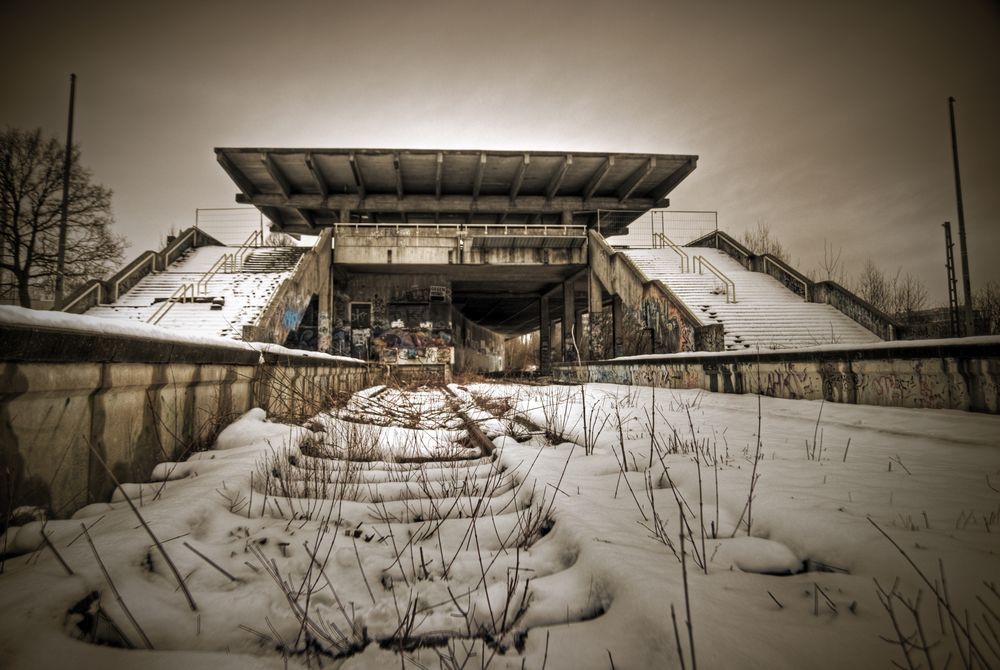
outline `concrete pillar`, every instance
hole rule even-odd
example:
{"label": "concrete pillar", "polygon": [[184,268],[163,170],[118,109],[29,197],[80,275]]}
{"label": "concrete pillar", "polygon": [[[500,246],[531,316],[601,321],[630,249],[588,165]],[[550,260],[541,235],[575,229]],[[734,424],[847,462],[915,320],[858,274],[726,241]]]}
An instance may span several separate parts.
{"label": "concrete pillar", "polygon": [[577,353],[574,341],[575,311],[575,292],[573,282],[563,282],[563,288],[562,345],[562,361],[568,363],[577,361]]}
{"label": "concrete pillar", "polygon": [[588,311],[591,313],[598,313],[603,311],[603,288],[593,269],[588,270]]}
{"label": "concrete pillar", "polygon": [[586,331],[589,325],[589,317],[585,319],[588,314],[585,310],[577,313],[575,321],[575,329],[577,345],[579,348],[582,361],[586,361],[591,359],[589,347],[589,338]]}
{"label": "concrete pillar", "polygon": [[543,373],[547,373],[551,371],[551,348],[550,341],[551,327],[549,311],[548,296],[542,296],[539,300],[539,371]]}
{"label": "concrete pillar", "polygon": [[332,347],[333,282],[332,229],[328,228],[320,234],[319,256],[317,260],[318,309],[317,320],[317,349],[321,352],[329,353]]}
{"label": "concrete pillar", "polygon": [[624,305],[621,299],[618,295],[612,295],[612,328],[613,350],[613,356],[617,357],[624,355],[623,348],[623,333]]}
{"label": "concrete pillar", "polygon": [[594,271],[592,267],[588,271],[588,316],[587,331],[584,335],[581,331],[581,349],[585,343],[587,351],[586,358],[590,360],[595,360],[600,357],[599,353],[603,348],[603,338],[602,329],[605,323],[603,311],[603,288]]}

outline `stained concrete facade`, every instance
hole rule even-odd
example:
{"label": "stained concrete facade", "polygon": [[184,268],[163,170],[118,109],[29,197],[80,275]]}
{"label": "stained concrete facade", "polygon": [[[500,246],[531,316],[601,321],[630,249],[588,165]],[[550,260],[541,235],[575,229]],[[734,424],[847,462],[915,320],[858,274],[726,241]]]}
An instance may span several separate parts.
{"label": "stained concrete facade", "polygon": [[358,390],[382,380],[383,370],[376,366],[312,357],[282,356],[245,349],[153,341],[141,338],[93,334],[57,328],[43,329],[0,325],[0,448],[0,462],[9,467],[9,476],[0,477],[0,518],[6,519],[6,504],[43,506],[58,516],[67,516],[87,503],[107,501],[116,485],[102,463],[106,463],[119,481],[143,482],[157,463],[178,459],[190,450],[207,447],[218,430],[252,407],[262,407],[272,416],[308,417],[324,407],[330,393]]}
{"label": "stained concrete facade", "polygon": [[551,361],[584,360],[609,353],[675,351],[695,346],[697,324],[679,311],[676,301],[671,312],[669,291],[643,285],[626,300],[612,286],[617,280],[606,272],[598,277],[592,258],[591,231],[600,236],[623,231],[631,221],[652,207],[668,204],[667,195],[696,167],[697,156],[557,152],[382,150],[381,149],[216,149],[218,161],[240,190],[236,201],[256,206],[272,223],[272,230],[313,234],[333,230],[333,304],[330,313],[329,351],[397,366],[452,365],[458,371],[495,371],[502,364],[504,339],[539,330],[541,369],[547,370]]}
{"label": "stained concrete facade", "polygon": [[831,402],[898,407],[948,409],[1000,413],[1000,338],[979,337],[939,341],[887,343],[852,347],[833,347],[775,352],[742,352],[654,357],[644,359],[594,362],[581,366],[555,366],[554,377],[560,381],[630,384],[731,393],[754,393],[788,399],[825,400]]}

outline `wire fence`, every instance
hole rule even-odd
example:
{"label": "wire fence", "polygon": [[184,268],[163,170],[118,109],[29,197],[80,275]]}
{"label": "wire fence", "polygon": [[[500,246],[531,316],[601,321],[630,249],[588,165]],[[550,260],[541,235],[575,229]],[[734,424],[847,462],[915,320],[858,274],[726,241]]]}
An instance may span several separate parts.
{"label": "wire fence", "polygon": [[262,238],[266,239],[268,232],[263,215],[256,207],[236,207],[234,208],[202,208],[196,209],[196,216],[195,227],[227,246],[240,246],[253,232],[260,232]]}
{"label": "wire fence", "polygon": [[[707,234],[718,230],[718,216],[716,211],[652,210],[643,214],[631,223],[626,234],[609,237],[608,242],[615,247],[650,248],[662,246],[658,240],[658,236],[665,236],[677,245],[683,245]],[[615,215],[617,212],[601,212],[599,216],[603,217]]]}

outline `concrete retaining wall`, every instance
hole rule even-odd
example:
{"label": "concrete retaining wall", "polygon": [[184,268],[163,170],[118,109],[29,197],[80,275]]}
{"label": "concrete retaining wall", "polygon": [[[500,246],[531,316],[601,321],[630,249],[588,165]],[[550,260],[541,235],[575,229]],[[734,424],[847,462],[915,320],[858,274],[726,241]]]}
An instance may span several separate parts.
{"label": "concrete retaining wall", "polygon": [[581,381],[643,385],[734,393],[756,393],[790,399],[825,399],[832,402],[918,408],[957,409],[1000,414],[1000,338],[965,338],[951,341],[915,341],[879,344],[857,348],[835,347],[773,352],[709,353],[596,362],[580,366],[554,365],[553,375],[558,381],[576,382]]}
{"label": "concrete retaining wall", "polygon": [[313,297],[318,297],[317,330],[317,350],[329,353],[332,347],[331,328],[332,293],[331,268],[332,249],[331,245],[332,233],[328,228],[322,232],[313,247],[307,251],[299,261],[292,276],[285,280],[271,298],[253,325],[244,325],[241,335],[245,341],[268,342],[284,344],[290,332],[299,327]]}
{"label": "concrete retaining wall", "polygon": [[120,481],[145,482],[155,463],[178,459],[190,450],[208,446],[219,429],[248,409],[259,405],[276,417],[310,414],[320,409],[328,393],[353,391],[381,381],[381,370],[367,365],[313,357],[283,356],[243,349],[146,340],[124,336],[0,325],[0,446],[0,522],[7,517],[8,506],[35,505],[49,508],[56,516],[66,516],[87,503],[107,500],[115,486],[100,461],[105,460]]}

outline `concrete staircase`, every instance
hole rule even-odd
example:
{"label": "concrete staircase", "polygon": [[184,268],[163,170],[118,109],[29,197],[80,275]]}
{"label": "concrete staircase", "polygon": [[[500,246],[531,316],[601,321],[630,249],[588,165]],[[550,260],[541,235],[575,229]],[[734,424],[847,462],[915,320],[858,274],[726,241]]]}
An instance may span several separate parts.
{"label": "concrete staircase", "polygon": [[242,264],[242,273],[268,273],[283,272],[294,267],[303,254],[308,251],[309,247],[265,247],[254,251],[245,257]]}
{"label": "concrete staircase", "polygon": [[723,323],[725,348],[729,350],[798,348],[832,343],[861,344],[881,341],[879,337],[830,305],[807,302],[769,275],[748,270],[722,251],[710,248],[683,247],[690,257],[703,256],[735,284],[736,303],[727,302],[725,284],[706,268],[701,275],[692,261],[692,272],[682,272],[680,255],[669,248],[620,250],[650,279],[660,280],[706,324]]}
{"label": "concrete staircase", "polygon": [[191,335],[210,335],[241,339],[243,326],[254,323],[277,290],[289,276],[307,248],[293,247],[265,247],[248,254],[239,272],[218,272],[204,282],[205,273],[226,254],[235,252],[235,247],[207,246],[189,250],[163,272],[147,275],[112,304],[93,307],[85,313],[90,316],[146,322],[181,285],[203,283],[204,291],[195,297],[174,304],[157,325]]}

